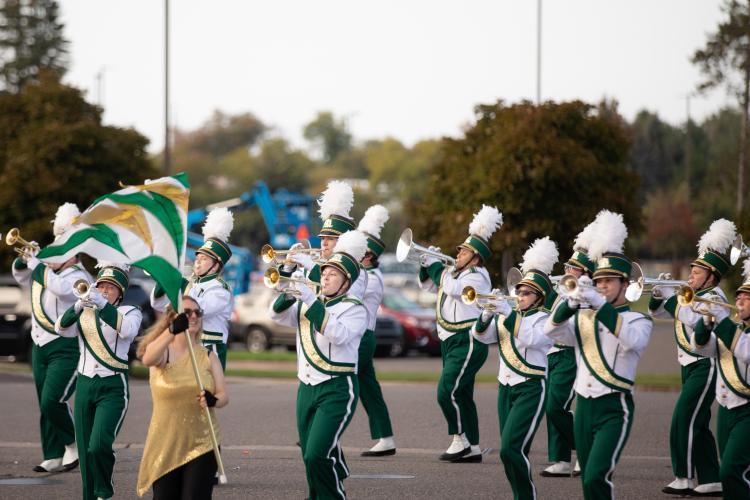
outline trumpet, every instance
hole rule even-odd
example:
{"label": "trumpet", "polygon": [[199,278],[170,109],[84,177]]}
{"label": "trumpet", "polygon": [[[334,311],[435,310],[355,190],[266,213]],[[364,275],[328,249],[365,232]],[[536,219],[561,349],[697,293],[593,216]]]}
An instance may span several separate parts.
{"label": "trumpet", "polygon": [[724,301],[697,296],[695,290],[688,285],[683,285],[678,288],[676,294],[678,303],[682,306],[690,307],[696,312],[706,315],[710,315],[710,313],[695,309],[695,305],[702,304],[714,304],[728,309],[734,313],[738,313],[737,307]]}
{"label": "trumpet", "polygon": [[492,311],[496,307],[490,302],[493,301],[507,300],[515,305],[517,300],[514,296],[502,294],[485,294],[477,293],[475,288],[471,286],[467,286],[462,289],[461,298],[462,302],[467,305],[475,305],[481,309],[484,309]]}
{"label": "trumpet", "polygon": [[78,279],[73,285],[73,294],[79,299],[85,300],[89,298],[91,289],[91,285],[87,281],[83,279]]}
{"label": "trumpet", "polygon": [[[276,287],[280,281],[285,281],[291,283],[302,283],[314,289],[320,285],[310,280],[302,278],[295,278],[282,276],[276,268],[269,268],[265,271],[263,281],[265,286],[269,288],[276,288]],[[282,293],[295,296],[299,296],[300,292],[291,287],[278,290]]]}
{"label": "trumpet", "polygon": [[421,264],[424,257],[429,256],[437,259],[447,265],[455,265],[455,259],[439,252],[432,251],[425,247],[414,242],[411,228],[407,228],[402,233],[397,244],[396,257],[398,262],[403,262],[407,260],[413,261]]}
{"label": "trumpet", "polygon": [[282,262],[286,263],[290,262],[289,256],[296,254],[309,254],[316,261],[320,255],[320,249],[312,249],[308,239],[304,239],[300,241],[302,248],[283,250],[276,250],[269,244],[264,245],[261,250],[261,257],[264,263],[268,264],[279,261],[276,260],[280,257],[282,258]]}
{"label": "trumpet", "polygon": [[564,298],[567,298],[577,294],[582,290],[596,290],[596,287],[586,284],[580,284],[578,278],[571,274],[564,274],[558,281],[557,286],[557,290],[560,296]]}
{"label": "trumpet", "polygon": [[5,242],[8,246],[14,246],[19,243],[20,247],[13,248],[20,255],[34,255],[39,252],[40,248],[38,244],[34,242],[30,242],[22,238],[20,234],[20,230],[17,228],[12,228],[6,233]]}
{"label": "trumpet", "polygon": [[[662,280],[655,278],[645,278],[641,266],[637,263],[633,263],[630,283],[626,291],[626,299],[631,302],[635,302],[641,297],[643,293],[650,294],[658,298],[661,293],[657,290],[661,287],[679,288],[687,285],[687,281],[679,280]],[[648,286],[651,288],[646,288]]]}
{"label": "trumpet", "polygon": [[732,245],[730,253],[730,262],[733,266],[741,257],[745,257],[750,256],[750,247],[744,244],[741,234],[737,234],[737,235]]}

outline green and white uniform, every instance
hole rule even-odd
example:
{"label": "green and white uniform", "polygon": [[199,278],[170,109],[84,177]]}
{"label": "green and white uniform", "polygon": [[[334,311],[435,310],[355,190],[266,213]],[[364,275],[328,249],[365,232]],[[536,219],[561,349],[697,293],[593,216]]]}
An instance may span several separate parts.
{"label": "green and white uniform", "polygon": [[[677,359],[681,367],[682,388],[673,412],[670,429],[670,449],[673,473],[676,477],[692,479],[697,475],[698,485],[719,482],[719,463],[715,439],[710,427],[711,407],[714,398],[717,373],[715,359],[695,354],[690,345],[694,327],[704,317],[689,307],[684,307],[679,304],[675,295],[666,300],[651,298],[649,305],[649,310],[653,318],[674,318],[674,336],[677,346]],[[722,301],[727,301],[724,292],[718,287],[697,291],[697,297],[712,294],[718,295]]]}
{"label": "green and white uniform", "polygon": [[716,399],[719,405],[717,428],[718,445],[721,456],[721,463],[719,474],[725,499],[750,499],[750,420],[750,352],[750,328],[742,324],[737,324],[727,318],[714,327],[713,332],[709,332],[703,322],[697,323],[691,341],[695,353],[716,360],[719,373],[715,387]]}
{"label": "green and white uniform", "polygon": [[343,481],[350,474],[341,447],[341,438],[355,411],[359,393],[357,374],[358,352],[360,341],[368,326],[366,309],[359,300],[343,295],[334,298],[313,300],[308,304],[281,294],[271,307],[271,316],[278,324],[298,328],[297,345],[298,378],[300,382],[297,395],[297,424],[303,459],[305,466],[310,499],[335,498],[346,498]]}
{"label": "green and white uniform", "polygon": [[115,462],[114,441],[122,425],[129,402],[128,368],[128,352],[130,345],[138,334],[142,318],[141,310],[133,306],[115,306],[108,304],[101,310],[86,306],[77,313],[73,305],[57,320],[56,329],[61,336],[78,338],[80,353],[77,369],[78,373],[75,404],[75,425],[82,479],[84,500],[112,497],[114,493],[113,472]]}
{"label": "green and white uniform", "polygon": [[[202,344],[216,353],[224,369],[226,368],[226,361],[228,346],[229,324],[233,308],[234,298],[229,286],[218,274],[211,274],[203,277],[192,276],[188,279],[183,277],[182,288],[184,296],[189,296],[195,299],[203,311],[203,322],[204,332],[202,336]],[[164,312],[169,304],[169,300],[160,287],[156,286],[152,292],[151,303],[155,310]]]}
{"label": "green and white uniform", "polygon": [[438,386],[437,399],[448,425],[448,433],[452,435],[465,434],[470,445],[479,446],[479,431],[477,410],[473,397],[475,377],[488,355],[487,345],[475,340],[470,331],[481,311],[478,306],[464,304],[461,300],[461,294],[464,287],[471,286],[480,294],[488,294],[491,290],[491,283],[488,273],[484,267],[471,267],[463,270],[456,275],[452,266],[446,268],[442,263],[434,262],[427,268],[421,266],[419,276],[420,288],[437,291],[436,313],[437,317],[437,331],[441,341],[442,371]]}
{"label": "green and white uniform", "polygon": [[529,456],[531,445],[544,413],[546,390],[547,353],[553,342],[544,334],[544,324],[549,314],[536,307],[523,312],[513,311],[507,316],[497,315],[489,323],[483,323],[481,315],[470,331],[473,337],[485,344],[498,343],[499,367],[498,412],[500,428],[500,457],[504,465],[506,476],[511,485],[515,499],[536,499],[536,491],[532,478]]}
{"label": "green and white uniform", "polygon": [[640,313],[631,311],[627,305],[615,307],[606,302],[600,309],[571,309],[565,301],[559,301],[545,326],[546,334],[556,342],[575,346],[577,365],[575,388],[577,394],[575,418],[575,441],[578,459],[581,467],[584,495],[586,499],[614,498],[613,473],[632,426],[634,407],[632,393],[638,362],[649,341],[653,325],[650,318]]}
{"label": "green and white uniform", "polygon": [[13,276],[21,286],[31,288],[32,319],[31,334],[33,343],[32,352],[32,366],[40,412],[40,431],[43,455],[45,460],[63,457],[65,446],[73,444],[75,440],[74,423],[71,409],[68,401],[75,389],[76,365],[79,356],[78,345],[74,339],[61,338],[54,329],[55,321],[76,301],[73,285],[80,278],[91,284],[93,278],[79,265],[70,266],[58,273],[53,271],[44,264],[38,264],[32,272],[21,259],[15,259],[12,268]]}

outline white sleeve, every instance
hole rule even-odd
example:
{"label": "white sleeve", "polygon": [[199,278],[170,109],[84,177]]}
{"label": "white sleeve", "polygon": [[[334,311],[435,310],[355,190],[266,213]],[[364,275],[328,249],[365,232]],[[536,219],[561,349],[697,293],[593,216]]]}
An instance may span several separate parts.
{"label": "white sleeve", "polygon": [[289,307],[279,312],[276,312],[273,307],[276,300],[273,300],[269,306],[270,317],[273,321],[282,326],[286,326],[294,328],[298,327],[298,312],[300,303],[298,300]]}
{"label": "white sleeve", "polygon": [[21,286],[26,287],[30,285],[32,272],[26,266],[22,269],[16,269],[15,265],[11,265],[12,273],[13,277]]}
{"label": "white sleeve", "polygon": [[574,346],[576,345],[575,324],[574,324],[576,317],[575,315],[566,319],[562,323],[558,324],[553,321],[555,311],[564,304],[567,304],[565,300],[560,300],[555,306],[552,312],[545,321],[543,329],[544,333],[553,341],[563,345]]}
{"label": "white sleeve", "polygon": [[691,329],[689,332],[690,338],[691,350],[695,353],[705,357],[718,357],[717,344],[717,339],[714,333],[710,331],[710,336],[708,340],[705,345],[698,345],[695,340],[695,335]]}
{"label": "white sleeve", "polygon": [[118,314],[122,315],[121,326],[118,332],[119,337],[125,340],[132,340],[138,335],[142,319],[142,313],[140,309],[130,306],[123,308],[128,310],[121,310],[118,307]]}
{"label": "white sleeve", "polygon": [[216,315],[224,311],[228,304],[232,303],[232,296],[231,292],[223,287],[216,286],[209,289],[201,296],[199,297],[193,295],[193,290],[198,291],[195,287],[191,289],[189,295],[195,299],[199,304],[205,316],[209,316]]}
{"label": "white sleeve", "polygon": [[66,274],[64,277],[52,271],[49,267],[45,266],[44,275],[45,287],[48,290],[59,298],[71,302],[75,301],[76,299],[73,286],[75,282],[82,277],[78,272]]}
{"label": "white sleeve", "polygon": [[538,349],[546,352],[554,343],[551,339],[545,332],[545,325],[548,314],[539,313],[530,318],[533,322],[530,328],[521,328],[518,336],[516,339],[516,344],[519,349],[530,348]]}
{"label": "white sleeve", "polygon": [[478,272],[472,272],[454,279],[451,273],[444,271],[443,274],[441,284],[444,293],[457,299],[460,299],[463,289],[467,286],[472,286],[477,293],[485,294],[491,292],[490,285],[484,275]]}
{"label": "white sleeve", "polygon": [[165,293],[160,296],[161,297],[156,297],[154,292],[158,286],[155,286],[150,295],[150,303],[153,309],[159,312],[164,313],[169,305],[170,303],[169,299]]}
{"label": "white sleeve", "polygon": [[648,344],[653,327],[653,321],[643,315],[628,321],[623,317],[619,333],[615,332],[620,344],[627,350],[633,351],[641,354]]}
{"label": "white sleeve", "polygon": [[364,306],[360,305],[356,305],[347,309],[340,314],[326,311],[326,315],[323,321],[323,327],[321,332],[333,345],[341,345],[362,337],[367,327],[367,312]]}
{"label": "white sleeve", "polygon": [[361,301],[363,301],[366,293],[369,286],[369,278],[368,274],[364,268],[360,268],[360,272],[357,279],[355,281],[351,286],[347,294]]}
{"label": "white sleeve", "polygon": [[54,326],[55,331],[62,337],[71,338],[76,337],[78,334],[77,321],[68,327],[63,328],[61,325],[61,321],[63,317],[63,314],[60,314],[57,319]]}
{"label": "white sleeve", "polygon": [[733,350],[734,356],[740,361],[747,364],[750,364],[750,334],[740,333],[737,341]]}
{"label": "white sleeve", "polygon": [[486,329],[482,332],[477,332],[477,321],[473,324],[470,332],[473,337],[477,340],[485,344],[490,344],[497,343],[498,339],[497,334],[497,327],[496,323],[498,319],[498,315],[494,315]]}
{"label": "white sleeve", "polygon": [[367,289],[362,300],[367,311],[370,316],[377,313],[378,308],[382,302],[384,292],[384,288],[380,280],[373,276],[368,276]]}

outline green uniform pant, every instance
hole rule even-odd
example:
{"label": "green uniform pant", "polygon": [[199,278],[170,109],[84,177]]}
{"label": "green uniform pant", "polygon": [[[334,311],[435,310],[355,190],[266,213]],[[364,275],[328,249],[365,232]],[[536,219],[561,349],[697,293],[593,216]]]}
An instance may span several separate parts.
{"label": "green uniform pant", "polygon": [[298,389],[296,410],[297,424],[303,460],[305,465],[310,500],[338,498],[346,498],[343,481],[350,474],[341,447],[341,437],[350,422],[355,411],[359,393],[357,376],[339,376],[314,386],[300,383]]}
{"label": "green uniform pant", "polygon": [[670,430],[670,451],[673,471],[676,477],[692,479],[696,472],[699,484],[719,482],[719,464],[715,440],[710,428],[711,406],[715,397],[716,363],[714,359],[706,358],[681,367],[682,388],[673,413]]}
{"label": "green uniform pant", "polygon": [[65,338],[61,337],[48,343],[41,347],[34,344],[32,350],[32,367],[40,412],[40,431],[43,456],[45,460],[63,457],[64,451],[64,446],[72,444],[75,440],[74,425],[70,407],[68,401],[75,390],[76,369],[79,356],[78,340],[74,338]]}
{"label": "green uniform pant", "polygon": [[586,500],[614,498],[614,487],[612,480],[615,466],[626,443],[632,426],[634,411],[634,405],[631,393],[614,393],[595,398],[577,397],[574,424],[577,455],[581,467],[584,497]]}
{"label": "green uniform pant", "polygon": [[83,500],[113,497],[113,470],[115,462],[115,453],[113,449],[114,440],[123,423],[129,400],[129,388],[126,374],[118,374],[111,376],[90,378],[79,374],[77,382],[75,405],[75,423],[83,488]]}
{"label": "green uniform pant", "polygon": [[216,353],[221,363],[223,371],[226,371],[226,362],[228,349],[227,344],[223,343],[203,343],[204,347]]}
{"label": "green uniform pant", "polygon": [[573,415],[571,408],[575,393],[573,388],[576,377],[577,367],[574,348],[564,348],[548,356],[548,390],[546,404],[546,421],[548,436],[548,457],[551,462],[571,462],[572,458],[571,451],[575,449],[574,440]]}
{"label": "green uniform pant", "polygon": [[477,341],[467,332],[459,332],[441,342],[442,366],[442,372],[438,382],[437,399],[448,424],[448,433],[452,435],[465,433],[470,445],[479,445],[479,432],[477,411],[473,397],[475,378],[476,374],[482,366],[488,356],[488,349],[487,345]]}
{"label": "green uniform pant", "polygon": [[717,429],[718,443],[721,456],[720,478],[723,489],[724,499],[750,499],[750,402],[741,406],[729,409],[719,405]]}
{"label": "green uniform pant", "polygon": [[387,406],[384,400],[381,388],[376,376],[373,360],[376,344],[375,335],[372,330],[367,330],[361,340],[358,352],[358,368],[359,394],[360,401],[368,416],[371,438],[376,439],[394,436]]}
{"label": "green uniform pant", "polygon": [[532,474],[528,456],[534,436],[542,419],[545,403],[545,387],[546,383],[544,379],[537,380],[532,379],[513,386],[500,385],[498,393],[498,409],[500,436],[500,458],[503,463],[506,476],[511,485],[514,500],[536,499],[536,491],[532,479]]}

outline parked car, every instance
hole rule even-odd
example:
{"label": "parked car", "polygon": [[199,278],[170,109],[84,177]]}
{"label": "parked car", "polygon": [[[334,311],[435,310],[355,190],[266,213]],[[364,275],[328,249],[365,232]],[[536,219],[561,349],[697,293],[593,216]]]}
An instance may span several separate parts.
{"label": "parked car", "polygon": [[398,262],[394,253],[384,253],[379,259],[379,268],[383,274],[384,286],[398,289],[410,300],[417,303],[421,306],[427,308],[434,307],[436,300],[436,293],[421,289],[418,282],[419,264],[410,261]]}
{"label": "parked car", "polygon": [[[230,327],[230,342],[242,343],[246,349],[252,352],[262,352],[274,346],[286,346],[289,350],[294,350],[296,341],[296,329],[278,325],[271,318],[269,312],[270,305],[278,295],[273,290],[256,284],[251,291],[235,297],[235,304]],[[398,321],[391,317],[383,316],[378,316],[375,329],[376,341],[376,355],[400,355],[403,349],[404,332]]]}
{"label": "parked car", "polygon": [[436,326],[436,317],[434,309],[424,307],[406,297],[402,290],[394,288],[385,288],[383,300],[378,313],[391,316],[398,320],[404,331],[404,354],[410,349],[415,349],[433,356],[440,356],[440,341],[437,335]]}
{"label": "parked car", "polygon": [[21,288],[11,275],[0,276],[0,355],[14,360],[31,362],[32,339],[30,334],[31,326],[31,309],[29,290]]}

